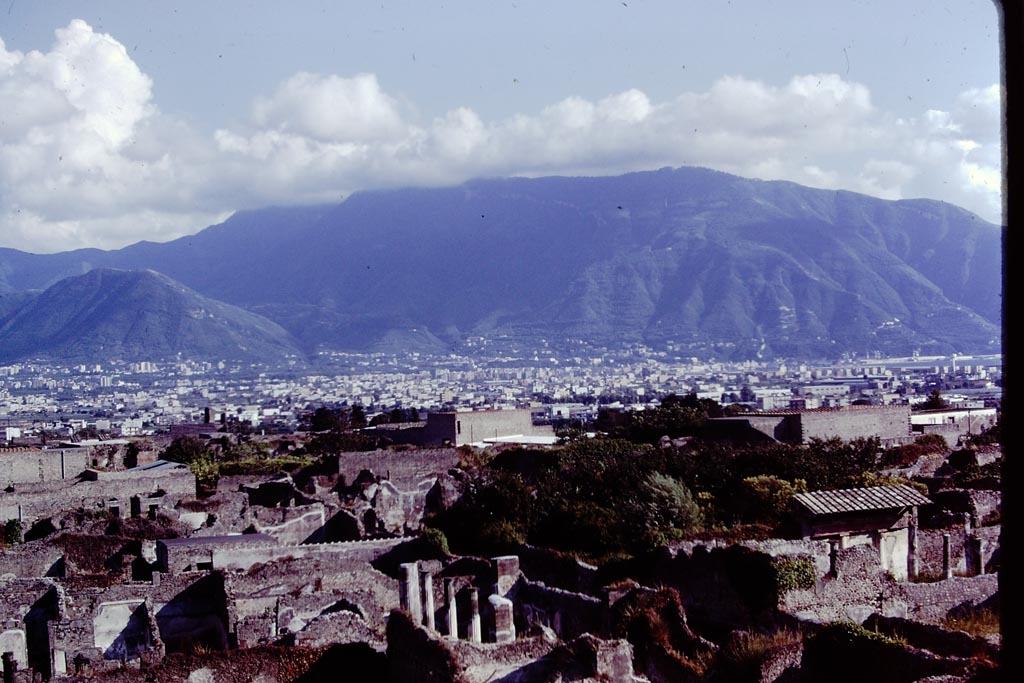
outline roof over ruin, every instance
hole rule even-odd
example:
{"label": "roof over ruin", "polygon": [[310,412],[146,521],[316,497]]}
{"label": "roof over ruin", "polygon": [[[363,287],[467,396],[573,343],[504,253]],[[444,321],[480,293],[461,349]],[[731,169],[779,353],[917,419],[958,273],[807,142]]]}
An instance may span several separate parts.
{"label": "roof over ruin", "polygon": [[814,515],[824,515],[876,510],[883,510],[929,504],[931,500],[912,487],[905,485],[898,485],[810,492],[796,494],[792,497],[804,510]]}

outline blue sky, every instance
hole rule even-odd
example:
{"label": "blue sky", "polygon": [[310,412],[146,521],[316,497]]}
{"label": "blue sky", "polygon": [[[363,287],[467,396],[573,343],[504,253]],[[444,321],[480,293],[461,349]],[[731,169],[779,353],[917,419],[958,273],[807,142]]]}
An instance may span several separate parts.
{"label": "blue sky", "polygon": [[363,188],[457,183],[476,176],[616,173],[664,166],[699,165],[747,176],[859,191],[890,199],[931,196],[963,206],[996,223],[1001,219],[999,23],[990,0],[865,2],[626,0],[269,3],[258,0],[178,3],[8,0],[0,26],[0,245],[41,252],[84,247],[114,248],[143,239],[160,241],[195,232],[241,208],[337,200]]}

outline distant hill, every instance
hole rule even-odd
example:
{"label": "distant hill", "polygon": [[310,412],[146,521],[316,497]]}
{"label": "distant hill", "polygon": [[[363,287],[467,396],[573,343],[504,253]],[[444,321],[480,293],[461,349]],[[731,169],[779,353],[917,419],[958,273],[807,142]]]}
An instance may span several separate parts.
{"label": "distant hill", "polygon": [[163,275],[152,271],[123,271],[100,268],[81,275],[63,279],[40,293],[23,298],[19,305],[0,310],[0,362],[8,362],[29,357],[43,357],[69,361],[118,358],[125,360],[154,360],[174,358],[178,355],[192,359],[229,359],[275,361],[301,353],[288,333],[271,321],[236,307],[204,297]]}
{"label": "distant hill", "polygon": [[812,189],[783,181],[757,181],[699,168],[678,168],[608,177],[476,180],[456,187],[357,193],[338,205],[244,211],[198,234],[163,244],[141,243],[116,251],[83,250],[45,256],[0,249],[0,291],[39,289],[97,266],[156,269],[206,295],[257,312],[283,325],[309,349],[449,348],[475,335],[520,344],[615,345],[631,342],[680,345],[706,357],[834,357],[845,351],[899,353],[990,353],[999,351],[1002,271],[1001,229],[958,207],[933,200],[888,201],[849,192]]}

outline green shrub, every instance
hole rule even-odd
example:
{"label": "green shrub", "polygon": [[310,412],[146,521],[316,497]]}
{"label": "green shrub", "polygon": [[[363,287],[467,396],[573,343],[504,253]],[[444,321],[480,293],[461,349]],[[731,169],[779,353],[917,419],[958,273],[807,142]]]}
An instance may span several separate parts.
{"label": "green shrub", "polygon": [[425,554],[432,558],[442,559],[448,557],[450,553],[447,537],[442,530],[432,527],[425,527],[421,533],[420,540],[423,546]]}
{"label": "green shrub", "polygon": [[744,478],[741,482],[739,495],[742,502],[741,507],[746,522],[757,522],[773,525],[781,523],[788,515],[790,501],[793,495],[807,490],[806,482],[801,479],[790,482],[772,475],[760,475]]}
{"label": "green shrub", "polygon": [[914,443],[927,449],[927,452],[940,453],[944,453],[949,451],[949,445],[945,438],[940,434],[924,434],[916,438]]}
{"label": "green shrub", "polygon": [[10,519],[5,524],[3,530],[3,540],[6,545],[13,545],[23,543],[23,526],[21,521],[17,519]]}
{"label": "green shrub", "polygon": [[774,560],[773,567],[777,592],[780,596],[792,590],[807,590],[815,586],[817,576],[814,563],[810,558],[788,557],[779,557]]}

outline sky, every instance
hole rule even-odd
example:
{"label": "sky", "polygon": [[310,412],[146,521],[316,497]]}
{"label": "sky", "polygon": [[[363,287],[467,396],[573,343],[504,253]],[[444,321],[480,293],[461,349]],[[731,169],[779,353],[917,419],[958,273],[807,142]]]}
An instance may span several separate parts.
{"label": "sky", "polygon": [[194,233],[245,208],[341,201],[355,191],[390,187],[452,185],[477,177],[613,174],[672,166],[703,166],[751,178],[788,180],[814,187],[851,190],[887,199],[932,198],[959,205],[994,223],[1002,223],[1000,24],[992,0],[718,0],[420,0],[371,2],[226,0],[215,2],[140,2],[136,0],[1,0],[0,5],[0,246],[41,253],[89,247],[115,249],[141,240],[164,241]]}

